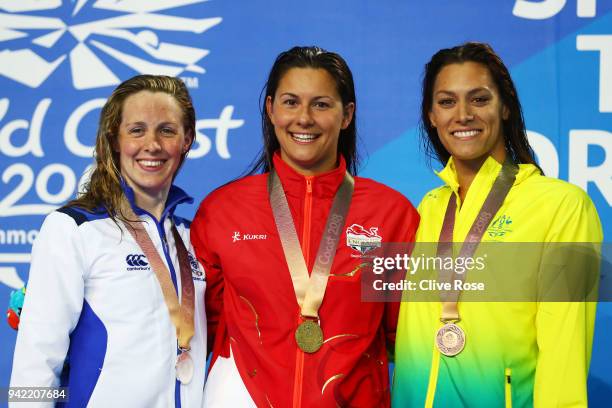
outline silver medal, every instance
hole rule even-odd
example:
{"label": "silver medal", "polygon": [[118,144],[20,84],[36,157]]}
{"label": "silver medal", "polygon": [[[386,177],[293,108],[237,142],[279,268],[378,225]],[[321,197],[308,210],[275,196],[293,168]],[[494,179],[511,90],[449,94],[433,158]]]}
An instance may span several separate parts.
{"label": "silver medal", "polygon": [[183,384],[189,384],[193,377],[194,371],[194,365],[193,361],[188,352],[184,351],[178,355],[175,367],[176,371],[176,378]]}

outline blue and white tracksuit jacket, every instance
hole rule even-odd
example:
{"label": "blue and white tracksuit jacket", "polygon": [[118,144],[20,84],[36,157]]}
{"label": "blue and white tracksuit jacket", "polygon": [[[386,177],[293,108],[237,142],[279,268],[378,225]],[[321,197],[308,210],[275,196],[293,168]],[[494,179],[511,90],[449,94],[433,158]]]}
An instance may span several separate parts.
{"label": "blue and white tracksuit jacket", "polygon": [[147,212],[135,206],[131,188],[123,187],[135,211],[140,218],[171,274],[180,297],[181,288],[179,263],[171,227],[174,221],[189,253],[195,292],[195,334],[191,341],[191,356],[195,364],[195,375],[189,384],[183,385],[176,381],[175,366],[177,351],[177,338],[157,279],[141,249],[121,223],[121,229],[104,213],[92,214],[75,207],[62,208],[48,215],[33,246],[30,273],[14,356],[11,386],[68,386],[70,397],[66,407],[164,407],[200,408],[202,403],[206,356],[206,319],[204,302],[205,278],[202,268],[195,259],[189,238],[189,223],[173,214],[177,204],[193,201],[183,190],[172,186],[160,223]]}

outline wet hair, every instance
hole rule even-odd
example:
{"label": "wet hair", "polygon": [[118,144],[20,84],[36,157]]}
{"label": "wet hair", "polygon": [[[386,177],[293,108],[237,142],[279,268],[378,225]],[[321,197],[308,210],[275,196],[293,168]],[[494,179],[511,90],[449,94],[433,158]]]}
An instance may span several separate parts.
{"label": "wet hair", "polygon": [[[104,209],[113,220],[119,219],[126,220],[125,216],[120,212],[124,194],[121,184],[121,178],[119,160],[119,153],[114,148],[118,143],[119,129],[122,119],[122,113],[125,100],[130,96],[142,91],[161,92],[172,96],[178,104],[182,112],[182,122],[185,135],[191,135],[192,140],[195,136],[195,113],[191,97],[185,85],[180,79],[172,77],[159,75],[138,75],[121,83],[113,92],[106,102],[101,111],[96,139],[94,158],[95,164],[89,180],[85,185],[78,198],[69,202],[67,206],[75,205],[91,212]],[[187,150],[181,157],[180,165],[182,164],[188,152]]]}
{"label": "wet hair", "polygon": [[344,157],[349,173],[356,175],[358,164],[356,123],[356,100],[354,82],[352,73],[345,60],[339,55],[314,46],[294,47],[278,55],[269,73],[268,78],[260,96],[260,108],[262,125],[263,147],[258,157],[252,164],[248,174],[254,174],[260,172],[266,172],[273,168],[272,156],[280,147],[273,125],[265,107],[267,96],[273,100],[280,82],[286,72],[293,68],[304,68],[323,69],[328,72],[335,82],[337,91],[345,108],[350,103],[355,104],[355,111],[351,121],[347,128],[341,130],[338,143],[338,152]]}
{"label": "wet hair", "polygon": [[499,92],[502,102],[509,112],[508,118],[502,121],[503,134],[506,152],[515,163],[528,163],[536,165],[542,173],[541,168],[536,164],[533,151],[528,142],[521,106],[516,89],[509,72],[501,59],[488,44],[473,42],[469,42],[452,48],[443,49],[437,52],[426,65],[422,85],[422,99],[420,128],[421,142],[426,153],[431,158],[435,158],[445,166],[451,155],[445,148],[441,142],[436,128],[430,122],[429,115],[433,106],[433,91],[435,82],[439,73],[445,66],[470,62],[479,63],[488,69]]}

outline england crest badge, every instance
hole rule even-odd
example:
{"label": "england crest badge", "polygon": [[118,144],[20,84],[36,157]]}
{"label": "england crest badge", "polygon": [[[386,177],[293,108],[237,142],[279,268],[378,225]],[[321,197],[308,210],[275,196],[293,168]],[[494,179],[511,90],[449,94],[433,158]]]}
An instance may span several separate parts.
{"label": "england crest badge", "polygon": [[378,233],[378,227],[371,227],[367,229],[358,224],[353,224],[347,228],[346,233],[347,246],[348,246],[357,251],[362,255],[374,249],[381,247],[382,238]]}

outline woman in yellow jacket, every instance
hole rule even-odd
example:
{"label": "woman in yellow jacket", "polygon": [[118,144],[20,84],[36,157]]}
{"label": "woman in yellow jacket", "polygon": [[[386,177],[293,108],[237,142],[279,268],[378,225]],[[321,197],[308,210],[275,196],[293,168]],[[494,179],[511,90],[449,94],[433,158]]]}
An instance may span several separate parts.
{"label": "woman in yellow jacket", "polygon": [[[476,245],[462,245],[461,254],[473,255],[476,247],[481,255],[487,245],[500,245],[509,251],[526,251],[530,257],[537,250],[525,243],[597,243],[602,241],[602,229],[594,206],[584,191],[563,181],[545,177],[535,161],[527,139],[519,100],[508,69],[487,44],[467,43],[460,46],[439,51],[426,66],[423,86],[422,125],[424,140],[429,152],[446,167],[437,174],[445,184],[427,193],[420,204],[421,223],[416,238],[417,242],[467,242]],[[532,299],[515,292],[542,285],[544,278],[539,274],[518,283],[518,275],[525,271],[524,265],[514,269],[496,266],[460,275],[450,270],[450,277],[478,281],[478,274],[497,275],[511,284],[505,293],[482,295],[487,302],[469,302],[461,290],[450,292],[450,297],[428,302],[410,301],[410,292],[400,310],[396,346],[396,363],[392,402],[396,407],[581,407],[587,405],[586,382],[591,352],[596,303],[584,301],[593,299],[556,297]],[[444,255],[443,245],[437,245],[437,256]],[[542,273],[543,260],[539,258],[537,274]]]}

